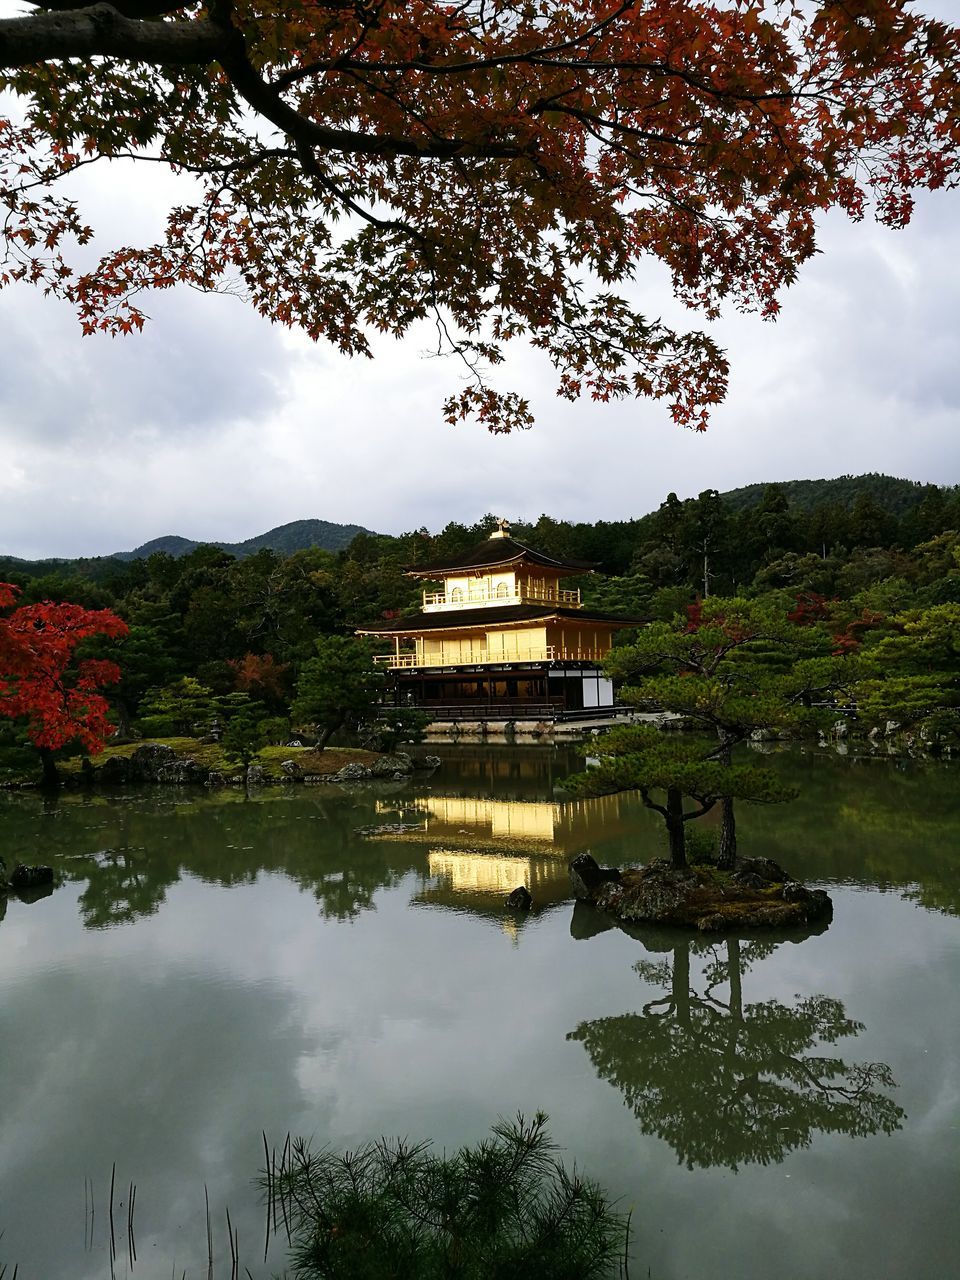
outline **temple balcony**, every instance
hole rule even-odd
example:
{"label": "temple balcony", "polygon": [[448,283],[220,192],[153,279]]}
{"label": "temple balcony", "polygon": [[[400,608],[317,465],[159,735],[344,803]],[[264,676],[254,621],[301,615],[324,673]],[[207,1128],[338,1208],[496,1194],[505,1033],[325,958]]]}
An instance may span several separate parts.
{"label": "temple balcony", "polygon": [[587,648],[548,645],[539,647],[498,650],[476,649],[464,655],[458,647],[447,652],[425,654],[413,653],[392,653],[375,656],[374,661],[391,669],[423,669],[453,667],[469,667],[494,664],[503,665],[531,662],[575,661],[600,663],[609,655],[609,649]]}
{"label": "temple balcony", "polygon": [[480,584],[475,588],[464,590],[458,587],[449,592],[423,592],[423,612],[433,612],[489,606],[500,607],[524,604],[550,604],[559,606],[580,608],[581,604],[581,594],[579,590],[541,589],[526,587],[512,591],[503,584],[491,589]]}

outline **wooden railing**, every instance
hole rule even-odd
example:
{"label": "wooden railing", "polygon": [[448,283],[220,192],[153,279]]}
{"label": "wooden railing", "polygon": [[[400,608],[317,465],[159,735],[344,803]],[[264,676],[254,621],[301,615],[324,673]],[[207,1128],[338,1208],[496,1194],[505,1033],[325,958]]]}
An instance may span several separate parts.
{"label": "wooden railing", "polygon": [[439,704],[424,702],[411,704],[431,715],[435,721],[466,720],[472,721],[495,720],[549,720],[566,721],[632,718],[635,713],[632,707],[609,706],[575,709],[565,709],[561,699],[538,702],[525,702],[518,699],[511,702],[464,704]]}
{"label": "wooden railing", "polygon": [[507,606],[528,603],[543,603],[575,607],[580,607],[581,599],[580,590],[540,590],[525,588],[502,594],[490,589],[446,592],[423,592],[423,607],[425,611],[437,611],[445,609],[465,608],[489,605]]}
{"label": "wooden railing", "polygon": [[375,656],[375,662],[384,664],[390,669],[434,668],[529,662],[577,661],[601,662],[607,655],[608,650],[554,646],[499,651],[475,650],[467,653],[443,650],[440,654],[394,653]]}

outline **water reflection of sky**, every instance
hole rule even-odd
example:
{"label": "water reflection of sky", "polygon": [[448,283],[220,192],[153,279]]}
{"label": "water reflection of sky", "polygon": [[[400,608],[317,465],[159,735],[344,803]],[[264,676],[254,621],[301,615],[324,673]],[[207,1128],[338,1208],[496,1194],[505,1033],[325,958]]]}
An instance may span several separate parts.
{"label": "water reflection of sky", "polygon": [[[0,1262],[20,1260],[22,1280],[106,1275],[104,1253],[84,1254],[84,1177],[96,1183],[100,1243],[111,1162],[116,1158],[118,1187],[136,1179],[138,1263],[132,1275],[166,1280],[172,1265],[200,1275],[206,1256],[202,1185],[208,1186],[221,1257],[225,1250],[224,1204],[238,1227],[243,1262],[261,1280],[263,1224],[251,1180],[262,1162],[261,1129],[280,1142],[288,1130],[346,1146],[381,1133],[431,1136],[447,1147],[479,1138],[498,1114],[546,1109],[558,1141],[636,1210],[637,1270],[660,1280],[844,1276],[940,1278],[960,1271],[960,1246],[953,1224],[960,1117],[960,920],[861,882],[835,891],[836,917],[828,932],[796,944],[785,942],[743,976],[743,1001],[795,1000],[820,992],[836,999],[865,1029],[828,1050],[846,1061],[884,1061],[900,1085],[892,1095],[907,1117],[899,1133],[857,1139],[821,1134],[777,1164],[686,1170],[667,1141],[643,1134],[616,1086],[598,1077],[583,1045],[567,1036],[582,1024],[634,1012],[663,991],[636,972],[637,959],[658,959],[617,928],[582,941],[571,938],[571,909],[535,912],[511,943],[494,908],[464,912],[417,906],[430,885],[439,890],[450,867],[431,875],[431,842],[360,841],[353,828],[385,820],[374,793],[320,797],[300,791],[294,797],[226,807],[128,800],[120,810],[64,804],[56,817],[41,819],[26,801],[3,802],[2,829],[19,842],[34,835],[65,858],[125,848],[143,880],[155,870],[163,895],[151,913],[109,928],[84,928],[80,912],[101,910],[84,875],[35,905],[11,902],[0,926],[0,1069],[4,1102],[0,1142]],[[850,801],[821,778],[813,790],[822,815]],[[651,830],[641,825],[603,840],[626,851]],[[926,854],[921,840],[912,850],[912,877],[922,885]],[[461,783],[462,791],[496,793],[497,779]],[[941,880],[940,851],[930,849],[930,865]],[[116,1274],[127,1274],[122,1246]]]}

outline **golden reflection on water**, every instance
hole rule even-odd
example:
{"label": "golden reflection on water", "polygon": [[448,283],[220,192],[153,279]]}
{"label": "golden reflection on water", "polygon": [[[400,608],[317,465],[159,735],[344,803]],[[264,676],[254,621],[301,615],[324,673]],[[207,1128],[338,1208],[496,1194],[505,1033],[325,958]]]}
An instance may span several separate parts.
{"label": "golden reflection on water", "polygon": [[[428,794],[417,798],[413,806],[402,811],[404,824],[420,821],[420,830],[408,833],[414,837],[441,840],[446,844],[482,845],[499,852],[506,845],[518,845],[545,853],[570,856],[588,846],[602,828],[607,832],[633,807],[631,797],[622,795],[564,801],[545,801]],[[396,801],[378,801],[377,810],[379,814],[397,813]]]}
{"label": "golden reflection on water", "polygon": [[511,858],[485,854],[470,854],[445,850],[431,850],[428,855],[428,868],[430,876],[445,879],[455,890],[463,892],[478,891],[483,892],[508,893],[519,884],[529,885],[535,874],[533,861],[528,858]]}

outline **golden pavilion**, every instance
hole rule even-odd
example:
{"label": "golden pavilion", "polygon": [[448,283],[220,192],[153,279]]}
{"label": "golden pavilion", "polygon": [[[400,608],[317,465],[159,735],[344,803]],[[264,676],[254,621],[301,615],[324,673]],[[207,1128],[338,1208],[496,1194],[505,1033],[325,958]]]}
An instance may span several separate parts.
{"label": "golden pavilion", "polygon": [[435,585],[424,593],[420,612],[360,630],[357,634],[392,638],[394,651],[376,658],[389,669],[395,702],[434,711],[438,718],[541,718],[613,707],[613,686],[600,668],[618,629],[641,623],[583,607],[579,590],[564,589],[563,580],[595,571],[593,563],[557,559],[529,547],[512,537],[506,521],[498,521],[498,528],[479,545],[447,561],[407,571],[407,576],[424,579]]}

